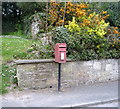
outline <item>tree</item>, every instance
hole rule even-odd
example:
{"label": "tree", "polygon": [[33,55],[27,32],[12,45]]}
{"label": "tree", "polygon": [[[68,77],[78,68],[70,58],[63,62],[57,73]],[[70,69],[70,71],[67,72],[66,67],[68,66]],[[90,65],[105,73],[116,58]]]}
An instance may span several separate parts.
{"label": "tree", "polygon": [[3,2],[2,5],[2,30],[3,34],[8,32],[12,32],[15,31],[16,28],[15,27],[17,23],[19,23],[21,12],[19,8],[18,8],[16,3],[14,2]]}

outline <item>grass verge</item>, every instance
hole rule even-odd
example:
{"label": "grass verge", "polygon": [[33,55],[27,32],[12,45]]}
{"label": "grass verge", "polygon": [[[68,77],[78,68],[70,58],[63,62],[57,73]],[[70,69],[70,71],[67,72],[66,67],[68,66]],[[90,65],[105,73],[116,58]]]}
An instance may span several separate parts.
{"label": "grass verge", "polygon": [[28,47],[29,47],[34,43],[38,42],[39,41],[25,39],[21,38],[1,38],[2,40],[2,63],[4,63],[9,62],[13,60],[15,55],[20,55],[18,54],[23,53],[27,51]]}
{"label": "grass verge", "polygon": [[2,52],[2,55],[0,56],[0,60],[2,60],[2,64],[0,66],[0,90],[1,94],[7,93],[12,86],[13,89],[16,88],[17,81],[16,76],[16,70],[15,66],[11,65],[13,66],[7,64],[7,63],[12,61],[14,60],[14,56],[16,56],[20,54],[22,54],[21,58],[22,57],[25,58],[23,57],[27,54],[26,52],[27,50],[32,44],[37,43],[39,42],[35,40],[31,40],[20,38],[10,38],[2,37],[1,39],[0,37],[0,42],[2,39],[2,46],[1,44],[0,48]]}
{"label": "grass verge", "polygon": [[13,85],[14,87],[12,88],[16,88],[17,83],[16,72],[16,68],[12,66],[9,66],[4,64],[0,67],[2,67],[2,73],[1,71],[0,75],[2,78],[0,82],[1,88],[0,86],[0,90],[1,94],[7,93],[8,91],[9,88],[10,90],[10,86]]}

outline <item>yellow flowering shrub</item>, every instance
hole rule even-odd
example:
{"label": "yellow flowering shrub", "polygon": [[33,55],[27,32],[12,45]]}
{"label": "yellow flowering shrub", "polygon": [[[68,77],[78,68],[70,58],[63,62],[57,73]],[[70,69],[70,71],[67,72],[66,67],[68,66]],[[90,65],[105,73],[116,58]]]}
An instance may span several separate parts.
{"label": "yellow flowering shrub", "polygon": [[[118,37],[117,38],[109,39],[108,34],[109,32],[108,27],[110,27],[110,24],[105,22],[106,18],[110,16],[107,13],[107,11],[102,11],[102,12],[98,14],[89,10],[89,5],[85,3],[74,3],[68,2],[66,3],[66,7],[63,7],[59,2],[58,5],[53,2],[51,9],[49,11],[49,22],[54,26],[61,26],[63,27],[59,29],[59,33],[56,29],[56,38],[55,43],[61,42],[60,43],[64,42],[67,43],[68,53],[68,57],[71,58],[79,60],[87,60],[105,58],[120,58],[120,53],[117,52],[120,50],[120,46],[119,45],[120,41]],[[111,27],[110,30],[111,31],[117,36],[119,36],[120,34],[116,27],[112,31]]]}
{"label": "yellow flowering shrub", "polygon": [[68,25],[65,25],[66,29],[67,27],[70,32],[71,32],[75,31],[75,33],[77,29],[77,32],[81,33],[82,35],[84,31],[87,35],[91,36],[94,35],[92,36],[104,37],[107,32],[106,29],[108,27],[109,23],[106,23],[105,20],[102,19],[100,15],[99,15],[94,12],[90,14],[87,14],[89,15],[81,18],[76,18],[77,19],[79,20],[75,21],[75,16],[74,18],[73,16],[73,20],[71,23],[70,20]]}
{"label": "yellow flowering shrub", "polygon": [[69,25],[65,25],[65,27],[69,29],[70,32],[80,32],[80,26],[76,23],[75,18],[74,16],[72,20],[73,21],[69,21]]}
{"label": "yellow flowering shrub", "polygon": [[[49,21],[51,25],[56,26],[60,26],[64,24],[62,23],[66,24],[68,24],[70,19],[72,19],[72,17],[78,18],[84,16],[86,16],[86,10],[84,9],[88,8],[88,4],[82,3],[78,4],[76,3],[66,2],[66,6],[64,6],[62,5],[63,3],[51,1],[50,4],[48,15],[49,16],[48,21]],[[65,1],[64,4],[65,5]],[[62,19],[62,22],[61,21]]]}

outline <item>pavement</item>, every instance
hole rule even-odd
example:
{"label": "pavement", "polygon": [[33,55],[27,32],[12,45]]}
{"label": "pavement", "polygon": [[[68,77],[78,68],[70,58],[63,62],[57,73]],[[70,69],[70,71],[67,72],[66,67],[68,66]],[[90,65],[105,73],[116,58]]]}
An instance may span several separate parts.
{"label": "pavement", "polygon": [[22,38],[17,36],[11,35],[2,35],[4,36],[0,36],[1,39],[1,37],[10,38]]}
{"label": "pavement", "polygon": [[2,107],[62,107],[60,108],[65,107],[118,107],[118,81],[112,81],[114,82],[100,83],[99,83],[91,85],[86,85],[73,88],[70,88],[65,90],[61,92],[53,91],[49,92],[51,91],[36,90],[32,90],[18,91],[11,92],[2,96]]}

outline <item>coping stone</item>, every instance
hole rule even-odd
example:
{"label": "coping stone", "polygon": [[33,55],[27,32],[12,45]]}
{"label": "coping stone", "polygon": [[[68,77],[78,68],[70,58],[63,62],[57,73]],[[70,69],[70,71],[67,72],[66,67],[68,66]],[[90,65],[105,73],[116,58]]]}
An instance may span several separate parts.
{"label": "coping stone", "polygon": [[[13,61],[18,65],[23,64],[29,64],[42,63],[48,63],[55,62],[55,60],[53,59],[36,59],[28,60],[30,59],[26,60],[17,60]],[[67,62],[71,62],[72,60],[71,59],[67,59]]]}

